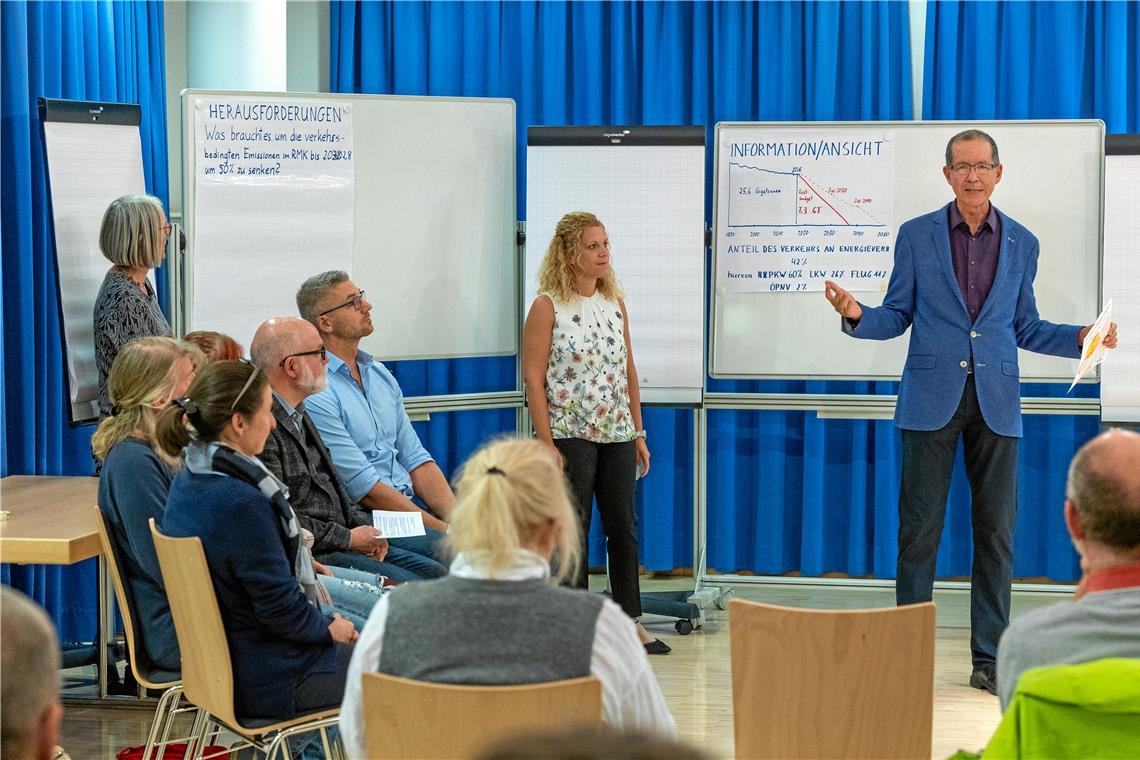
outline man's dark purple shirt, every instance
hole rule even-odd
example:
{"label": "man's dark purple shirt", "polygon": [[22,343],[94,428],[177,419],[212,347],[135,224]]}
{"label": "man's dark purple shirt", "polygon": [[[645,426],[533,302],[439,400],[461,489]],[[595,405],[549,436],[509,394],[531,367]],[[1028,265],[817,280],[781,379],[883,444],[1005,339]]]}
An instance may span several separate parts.
{"label": "man's dark purple shirt", "polygon": [[949,232],[954,272],[972,322],[976,320],[991,290],[996,273],[1001,239],[1001,221],[992,203],[988,215],[975,235],[971,235],[969,227],[954,202],[949,205]]}

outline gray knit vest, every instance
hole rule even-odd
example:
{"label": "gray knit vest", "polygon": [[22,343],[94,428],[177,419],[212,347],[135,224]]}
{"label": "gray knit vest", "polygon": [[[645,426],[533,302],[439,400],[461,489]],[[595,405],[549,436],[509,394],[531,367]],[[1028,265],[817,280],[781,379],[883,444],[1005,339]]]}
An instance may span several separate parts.
{"label": "gray knit vest", "polygon": [[402,585],[391,593],[378,671],[411,679],[442,683],[494,685],[546,682],[589,675],[596,624],[603,600],[599,595],[553,586],[548,580],[502,581],[448,577]]}

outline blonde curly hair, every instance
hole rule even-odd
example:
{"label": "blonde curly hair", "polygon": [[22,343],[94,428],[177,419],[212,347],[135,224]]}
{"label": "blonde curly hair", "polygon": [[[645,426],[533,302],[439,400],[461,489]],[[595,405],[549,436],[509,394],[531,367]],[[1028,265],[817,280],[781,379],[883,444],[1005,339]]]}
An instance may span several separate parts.
{"label": "blonde curly hair", "polygon": [[[576,287],[577,268],[583,236],[587,229],[604,226],[596,216],[589,212],[570,212],[563,216],[556,225],[555,231],[539,269],[539,293],[550,293],[562,302],[573,301],[580,297]],[[620,300],[624,295],[611,266],[606,276],[597,279],[597,291],[609,300]]]}

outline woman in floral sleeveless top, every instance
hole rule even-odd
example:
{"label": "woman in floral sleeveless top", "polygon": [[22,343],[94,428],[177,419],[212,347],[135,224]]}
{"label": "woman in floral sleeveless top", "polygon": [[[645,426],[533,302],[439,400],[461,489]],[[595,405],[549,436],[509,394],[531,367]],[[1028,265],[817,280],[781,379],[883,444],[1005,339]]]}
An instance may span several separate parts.
{"label": "woman in floral sleeveless top", "polygon": [[[539,270],[539,293],[527,315],[523,338],[523,366],[527,403],[538,440],[548,447],[552,457],[563,465],[575,495],[582,526],[582,541],[586,543],[595,496],[607,541],[612,597],[635,622],[641,617],[638,551],[633,512],[634,478],[648,473],[650,456],[641,417],[639,387],[630,342],[626,308],[610,262],[610,245],[604,226],[592,213],[572,212],[560,219]],[[650,636],[638,621],[637,631],[649,654],[666,654],[671,648]],[[586,546],[574,585],[586,589]]]}

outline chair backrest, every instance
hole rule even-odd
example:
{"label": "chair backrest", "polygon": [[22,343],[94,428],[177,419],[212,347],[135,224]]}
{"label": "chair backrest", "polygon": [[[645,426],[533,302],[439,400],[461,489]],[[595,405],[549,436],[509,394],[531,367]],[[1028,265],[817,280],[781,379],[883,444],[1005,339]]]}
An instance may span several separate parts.
{"label": "chair backrest", "polygon": [[[455,758],[472,757],[492,742],[522,731],[582,725],[598,726],[602,723],[601,681],[593,676],[545,683],[505,686],[450,685],[411,680],[380,673],[364,673],[363,678],[363,698],[367,757],[381,760]],[[440,725],[428,728],[431,718],[438,718]]]}
{"label": "chair backrest", "polygon": [[756,758],[910,758],[931,756],[935,612],[933,603],[867,610],[811,610],[732,600],[729,610],[736,757]]}
{"label": "chair backrest", "polygon": [[233,706],[234,685],[230,652],[207,561],[199,537],[171,538],[159,532],[152,517],[149,523],[170,606],[181,653],[184,694],[194,704],[214,717],[232,726],[239,725]]}
{"label": "chair backrest", "polygon": [[149,680],[149,674],[158,668],[149,660],[141,636],[141,630],[135,624],[137,609],[132,591],[121,570],[125,565],[122,548],[112,536],[100,507],[95,506],[96,520],[101,549],[114,590],[122,618],[126,640],[128,644],[128,655],[131,668],[137,680],[146,688],[164,688],[171,683],[156,683]]}
{"label": "chair backrest", "polygon": [[1038,667],[1024,671],[1017,682],[1015,692],[994,735],[981,755],[982,759],[1020,757],[1045,757],[1058,759],[1109,758],[1136,758],[1140,751],[1140,658],[1108,658],[1089,662]]}

